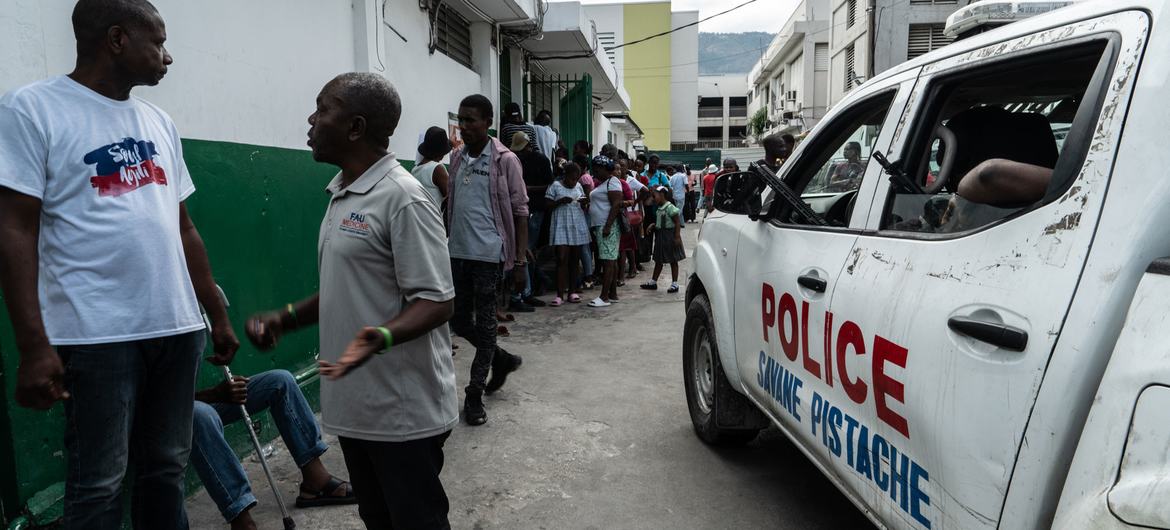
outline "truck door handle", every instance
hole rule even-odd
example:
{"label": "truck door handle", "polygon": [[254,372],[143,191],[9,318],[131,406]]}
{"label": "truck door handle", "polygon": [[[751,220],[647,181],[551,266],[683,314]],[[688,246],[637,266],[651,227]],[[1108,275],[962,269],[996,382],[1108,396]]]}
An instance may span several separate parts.
{"label": "truck door handle", "polygon": [[827,281],[814,275],[806,274],[798,277],[798,284],[803,287],[821,293],[825,293],[827,286]]}
{"label": "truck door handle", "polygon": [[1028,335],[1026,331],[1018,328],[1000,323],[988,322],[973,318],[956,316],[948,319],[948,327],[953,331],[990,344],[1012,351],[1022,352],[1026,347],[1028,340]]}

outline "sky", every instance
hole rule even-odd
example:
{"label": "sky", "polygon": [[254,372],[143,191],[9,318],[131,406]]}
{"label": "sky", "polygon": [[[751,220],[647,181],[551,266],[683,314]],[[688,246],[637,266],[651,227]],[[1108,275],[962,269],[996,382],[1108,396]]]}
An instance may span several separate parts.
{"label": "sky", "polygon": [[[732,12],[716,17],[699,25],[699,32],[733,32],[762,31],[770,33],[777,33],[799,0],[756,0],[756,1]],[[744,3],[747,0],[672,0],[672,11],[699,10],[699,18],[701,19]],[[616,0],[581,0],[582,4],[612,3]]]}

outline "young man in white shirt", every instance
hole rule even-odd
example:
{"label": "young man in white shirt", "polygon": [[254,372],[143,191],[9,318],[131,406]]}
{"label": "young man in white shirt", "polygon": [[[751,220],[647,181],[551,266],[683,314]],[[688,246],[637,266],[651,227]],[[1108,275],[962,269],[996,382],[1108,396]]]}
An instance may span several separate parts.
{"label": "young man in white shirt", "polygon": [[65,529],[118,528],[122,525],[121,482],[131,458],[135,463],[132,522],[135,528],[187,529],[183,481],[191,443],[195,376],[207,336],[198,305],[203,304],[211,320],[216,365],[230,363],[239,345],[213,281],[205,248],[183,202],[195,189],[184,162],[181,141],[173,122],[163,110],[130,94],[132,87],[159,83],[173,60],[164,47],[166,28],[156,8],[144,0],[80,0],[72,13],[78,55],[73,72],[16,89],[0,98],[0,280],[21,356],[15,398],[21,406],[45,410],[59,400],[65,400],[66,481],[63,520]]}

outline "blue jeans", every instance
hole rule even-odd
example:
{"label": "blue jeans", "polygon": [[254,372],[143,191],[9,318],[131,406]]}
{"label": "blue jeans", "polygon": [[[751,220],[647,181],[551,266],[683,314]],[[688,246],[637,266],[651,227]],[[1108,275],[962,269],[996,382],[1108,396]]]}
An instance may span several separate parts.
{"label": "blue jeans", "polygon": [[188,525],[184,504],[184,475],[192,438],[193,397],[198,363],[206,342],[205,330],[178,335],[118,343],[57,347],[58,353],[65,367],[65,385],[72,398],[65,401],[65,442],[67,461],[63,525],[65,529],[116,530],[122,527],[121,484],[131,459],[134,463],[134,480],[131,498],[131,522],[135,528],[187,529]]}
{"label": "blue jeans", "polygon": [[590,242],[579,246],[580,252],[579,251],[582,266],[581,269],[581,277],[578,281],[578,286],[582,282],[593,275],[594,258]]}
{"label": "blue jeans", "polygon": [[[534,251],[534,256],[539,240],[540,231],[543,223],[545,212],[541,211],[533,212],[530,211],[528,219],[528,233],[527,248]],[[540,273],[539,269],[534,261],[529,261],[527,268],[527,273],[525,281],[525,287],[521,293],[514,293],[511,298],[514,302],[529,298],[533,294],[534,275]]]}
{"label": "blue jeans", "polygon": [[[197,472],[208,494],[216,504],[226,521],[231,521],[256,503],[244,468],[224,437],[223,426],[242,419],[238,404],[217,403],[211,404],[196,401],[194,412],[194,433],[191,463]],[[312,410],[292,375],[285,370],[271,370],[251,377],[247,385],[247,408],[250,415],[268,409],[279,432],[298,468],[305,466],[327,450]]]}

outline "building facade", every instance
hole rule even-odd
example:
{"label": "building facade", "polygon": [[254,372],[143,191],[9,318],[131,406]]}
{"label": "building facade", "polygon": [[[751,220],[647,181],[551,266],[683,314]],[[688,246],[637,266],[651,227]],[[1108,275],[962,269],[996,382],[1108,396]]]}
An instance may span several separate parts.
{"label": "building facade", "polygon": [[677,142],[687,143],[696,141],[698,60],[697,56],[698,28],[694,26],[642,42],[614,49],[615,46],[655,35],[698,19],[697,11],[672,12],[672,2],[658,0],[644,2],[593,4],[584,6],[585,12],[596,26],[603,52],[618,72],[620,85],[629,95],[629,117],[644,133],[643,141],[633,143],[640,149],[667,150]]}
{"label": "building facade", "polygon": [[718,149],[741,148],[747,146],[747,134],[748,112],[747,101],[748,87],[746,74],[700,76],[698,80],[697,136],[696,149]]}
{"label": "building facade", "polygon": [[[466,0],[458,2],[324,2],[316,0],[202,0],[153,0],[167,24],[167,47],[175,61],[159,86],[135,88],[134,94],[160,106],[172,117],[182,137],[184,157],[198,191],[185,202],[203,237],[217,278],[231,303],[229,312],[232,322],[242,322],[250,313],[303,297],[317,289],[316,240],[328,198],[322,191],[338,169],[314,162],[304,141],[319,90],[337,74],[353,71],[381,73],[395,85],[403,102],[403,114],[389,146],[406,168],[414,163],[419,133],[434,125],[453,131],[460,99],[480,92],[498,108],[511,97],[531,103],[534,95],[525,82],[540,74],[521,47],[537,39],[520,39],[542,25],[543,0]],[[17,527],[51,525],[61,512],[59,501],[65,475],[61,407],[40,413],[16,406],[9,393],[0,395],[0,525]],[[0,16],[0,93],[44,78],[70,73],[75,63],[75,41],[70,22],[73,1],[7,0]],[[284,339],[276,352],[259,352],[244,341],[232,369],[248,375],[272,368],[289,369],[315,401],[317,332],[310,329]],[[578,77],[589,71],[593,92],[549,102],[559,124],[563,113],[592,114],[596,94],[613,94],[617,80],[598,71],[579,70]],[[19,360],[9,316],[0,304],[0,388],[13,388]],[[229,430],[229,440],[238,451],[247,451],[251,443],[243,430]],[[223,380],[215,370],[201,370],[199,384],[202,389]],[[278,431],[263,414],[261,436],[270,440]],[[611,102],[619,112],[626,99],[616,96]],[[187,491],[196,491],[198,480],[191,480]]]}
{"label": "building facade", "polygon": [[812,129],[826,113],[828,107],[829,87],[829,0],[804,0],[800,2],[747,76],[748,103],[747,118],[763,123],[760,130],[752,129],[750,136],[756,140],[773,133],[801,134]]}
{"label": "building facade", "polygon": [[853,88],[877,74],[905,61],[946,45],[953,41],[943,33],[947,17],[956,10],[969,4],[973,0],[831,0],[830,36],[829,105],[834,104]]}

